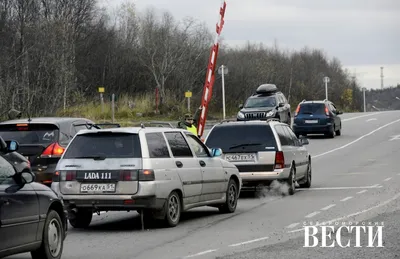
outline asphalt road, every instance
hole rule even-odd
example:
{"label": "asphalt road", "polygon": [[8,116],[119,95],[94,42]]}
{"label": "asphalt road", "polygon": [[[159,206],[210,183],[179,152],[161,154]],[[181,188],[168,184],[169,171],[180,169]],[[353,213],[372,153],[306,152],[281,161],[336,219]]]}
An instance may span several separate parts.
{"label": "asphalt road", "polygon": [[[400,257],[399,245],[400,221],[400,171],[396,165],[400,155],[400,140],[391,140],[393,136],[400,135],[400,112],[379,112],[375,113],[345,114],[341,116],[343,124],[342,136],[329,139],[318,137],[310,137],[309,151],[312,155],[313,167],[313,181],[311,189],[300,189],[292,196],[282,196],[283,188],[268,192],[261,191],[256,197],[244,194],[239,201],[236,213],[222,215],[214,208],[199,208],[185,213],[180,224],[174,228],[162,228],[152,225],[145,225],[145,231],[141,231],[140,220],[136,212],[106,213],[95,216],[89,229],[83,230],[70,229],[65,245],[63,258],[107,259],[154,258],[310,258],[393,258]],[[383,235],[384,248],[342,248],[337,246],[333,248],[303,248],[304,238],[303,224],[324,224],[328,221],[343,223],[356,222],[384,222]],[[30,258],[28,253],[8,258]],[[354,247],[354,236],[344,235],[347,239],[351,238]]]}

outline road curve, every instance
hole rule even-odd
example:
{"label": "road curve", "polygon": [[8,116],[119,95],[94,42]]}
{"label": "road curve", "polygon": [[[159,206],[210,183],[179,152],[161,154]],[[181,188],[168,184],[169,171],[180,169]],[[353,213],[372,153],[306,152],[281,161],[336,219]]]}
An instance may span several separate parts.
{"label": "road curve", "polygon": [[[375,257],[393,258],[400,254],[396,245],[400,243],[398,238],[400,209],[400,172],[397,168],[397,163],[400,153],[400,140],[389,140],[396,135],[400,135],[400,111],[388,112],[343,114],[343,134],[332,139],[312,137],[308,147],[313,157],[313,183],[311,189],[300,189],[292,196],[283,196],[278,192],[261,192],[256,198],[245,194],[240,198],[236,213],[225,215],[219,214],[217,209],[209,208],[200,208],[184,213],[181,224],[174,228],[163,228],[145,225],[145,231],[141,231],[140,219],[135,212],[107,213],[96,215],[89,229],[83,230],[70,229],[65,245],[63,258],[83,258],[87,259],[116,258],[220,258],[309,258],[313,256],[319,258],[362,258],[370,258],[375,252]],[[321,222],[330,220],[385,221],[384,236],[385,248],[368,249],[364,248],[345,249],[339,248],[303,248],[304,237],[301,227],[304,222],[317,221]],[[8,258],[30,258],[29,254],[22,254]]]}

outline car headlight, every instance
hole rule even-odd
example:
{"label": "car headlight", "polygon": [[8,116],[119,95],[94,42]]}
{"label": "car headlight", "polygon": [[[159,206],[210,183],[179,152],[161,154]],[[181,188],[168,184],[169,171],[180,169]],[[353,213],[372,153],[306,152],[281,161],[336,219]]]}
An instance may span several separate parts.
{"label": "car headlight", "polygon": [[243,113],[239,111],[237,115],[237,118],[242,119],[245,117]]}
{"label": "car headlight", "polygon": [[270,116],[272,116],[276,113],[272,110],[270,111],[265,115],[269,117]]}

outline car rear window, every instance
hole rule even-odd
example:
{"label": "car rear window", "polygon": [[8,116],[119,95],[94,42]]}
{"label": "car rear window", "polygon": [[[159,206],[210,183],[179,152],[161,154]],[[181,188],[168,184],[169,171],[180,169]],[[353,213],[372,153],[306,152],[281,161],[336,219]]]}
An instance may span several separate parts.
{"label": "car rear window", "polygon": [[300,105],[300,109],[299,114],[325,114],[325,104],[321,103],[305,103],[307,104],[302,104]]}
{"label": "car rear window", "polygon": [[238,150],[249,151],[274,151],[277,147],[275,139],[272,131],[269,125],[265,124],[266,125],[246,125],[224,126],[215,127],[209,134],[205,143],[208,147],[213,148],[221,148],[223,152],[237,152]]}
{"label": "car rear window", "polygon": [[93,158],[97,157],[114,158],[137,158],[141,157],[141,152],[139,136],[137,134],[109,132],[97,132],[95,133],[88,133],[76,136],[70,144],[65,153],[64,158],[68,159],[81,158]]}
{"label": "car rear window", "polygon": [[4,124],[0,125],[0,136],[5,140],[14,140],[21,144],[50,144],[58,141],[59,133],[59,129],[57,125],[48,123],[49,124],[29,123],[21,123],[19,124]]}

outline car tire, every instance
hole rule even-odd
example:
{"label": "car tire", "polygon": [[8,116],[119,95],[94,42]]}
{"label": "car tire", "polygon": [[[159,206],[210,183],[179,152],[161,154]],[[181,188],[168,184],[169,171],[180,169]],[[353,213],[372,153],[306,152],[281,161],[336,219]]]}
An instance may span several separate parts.
{"label": "car tire", "polygon": [[75,228],[87,228],[90,224],[92,220],[93,214],[94,213],[90,210],[78,209],[77,212],[70,212],[72,213],[72,217],[69,218],[69,223]]}
{"label": "car tire", "polygon": [[338,130],[334,133],[338,136],[342,135],[341,134],[341,126],[340,124],[339,130]]}
{"label": "car tire", "polygon": [[181,199],[177,192],[173,191],[174,192],[171,192],[167,199],[166,205],[166,209],[165,222],[168,227],[174,227],[178,225],[180,220],[182,207],[181,204]]}
{"label": "car tire", "polygon": [[237,206],[238,196],[239,196],[238,191],[238,187],[235,181],[231,178],[229,181],[228,186],[226,193],[226,201],[219,209],[221,213],[231,213],[235,212]]}
{"label": "car tire", "polygon": [[60,259],[62,255],[64,243],[64,239],[65,235],[63,224],[59,214],[55,210],[50,210],[46,218],[43,231],[42,242],[40,248],[36,250],[31,252],[32,259]]}
{"label": "car tire", "polygon": [[306,177],[305,175],[306,181],[303,183],[299,184],[300,188],[310,188],[311,186],[312,173],[312,169],[311,160],[309,159],[307,168]]}
{"label": "car tire", "polygon": [[287,178],[287,183],[289,186],[289,187],[288,191],[289,195],[294,195],[296,187],[296,171],[294,165],[295,164],[293,164],[290,170],[290,174],[288,180]]}

